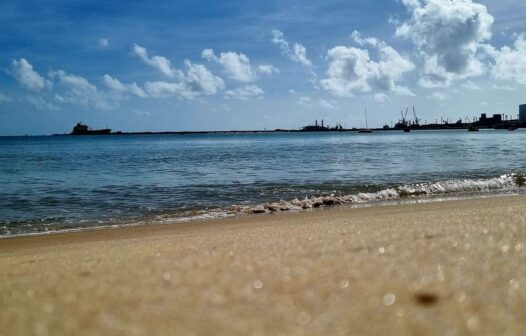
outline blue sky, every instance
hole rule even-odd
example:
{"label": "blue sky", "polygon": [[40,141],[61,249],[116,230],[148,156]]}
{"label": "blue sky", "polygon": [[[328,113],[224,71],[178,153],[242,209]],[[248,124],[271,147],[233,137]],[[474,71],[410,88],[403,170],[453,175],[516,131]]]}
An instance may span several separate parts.
{"label": "blue sky", "polygon": [[415,105],[419,116],[430,122],[441,118],[458,119],[486,113],[501,113],[516,116],[519,104],[526,102],[526,3],[508,0],[473,1],[469,0],[296,1],[182,1],[131,2],[83,1],[3,1],[0,6],[0,135],[68,133],[74,123],[83,121],[94,127],[108,127],[124,131],[267,129],[296,127],[324,118],[330,125],[339,122],[348,126],[364,127],[363,109],[367,106],[370,126],[378,126],[397,120],[400,110]]}

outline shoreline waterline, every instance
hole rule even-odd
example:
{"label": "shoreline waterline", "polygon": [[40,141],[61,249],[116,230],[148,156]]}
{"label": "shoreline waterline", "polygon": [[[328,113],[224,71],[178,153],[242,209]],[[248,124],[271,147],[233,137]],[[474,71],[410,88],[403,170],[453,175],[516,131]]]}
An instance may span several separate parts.
{"label": "shoreline waterline", "polygon": [[165,226],[211,225],[226,223],[233,220],[238,221],[250,221],[254,219],[269,217],[273,219],[280,216],[291,216],[328,211],[380,208],[385,207],[402,207],[412,205],[448,202],[459,202],[473,200],[496,199],[522,197],[526,197],[526,191],[522,190],[516,190],[514,191],[492,193],[483,193],[468,195],[450,195],[446,197],[441,197],[437,195],[431,196],[422,196],[384,200],[377,200],[361,203],[353,203],[326,205],[319,207],[312,207],[305,209],[294,209],[285,211],[257,213],[245,212],[231,215],[202,217],[203,216],[191,217],[175,218],[171,221],[160,221],[151,219],[147,220],[132,221],[109,225],[80,227],[60,230],[53,230],[23,233],[10,235],[0,235],[0,241],[19,238],[47,236],[58,236],[65,234],[90,232],[109,231],[132,228],[164,227]]}

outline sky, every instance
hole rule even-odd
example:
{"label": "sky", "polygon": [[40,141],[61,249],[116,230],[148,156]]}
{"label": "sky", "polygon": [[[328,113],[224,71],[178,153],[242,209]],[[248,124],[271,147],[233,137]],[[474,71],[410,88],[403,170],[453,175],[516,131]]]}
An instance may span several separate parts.
{"label": "sky", "polygon": [[526,2],[511,0],[333,0],[239,0],[219,1],[189,0],[145,2],[141,1],[3,0],[0,6],[0,135],[31,135],[69,132],[74,124],[81,121],[94,128],[109,127],[116,131],[171,131],[297,128],[321,119],[331,126],[339,123],[346,127],[364,127],[366,107],[370,128],[398,121],[401,110],[415,106],[418,117],[429,123],[446,119],[451,121],[496,113],[517,117],[519,104],[526,103]]}

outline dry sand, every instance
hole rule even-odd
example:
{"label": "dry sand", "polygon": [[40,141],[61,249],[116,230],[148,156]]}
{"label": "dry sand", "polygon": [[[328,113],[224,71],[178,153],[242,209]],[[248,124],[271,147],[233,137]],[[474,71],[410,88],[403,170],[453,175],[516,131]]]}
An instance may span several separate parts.
{"label": "dry sand", "polygon": [[117,229],[0,240],[0,335],[7,335],[370,335],[526,335],[526,196],[495,198],[354,209],[338,208],[293,214],[254,216],[209,222]]}

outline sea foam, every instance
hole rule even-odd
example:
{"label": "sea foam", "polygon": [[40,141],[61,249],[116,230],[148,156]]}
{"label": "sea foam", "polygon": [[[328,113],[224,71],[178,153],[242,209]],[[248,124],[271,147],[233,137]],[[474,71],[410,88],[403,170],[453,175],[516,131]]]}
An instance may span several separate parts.
{"label": "sea foam", "polygon": [[480,179],[460,179],[402,185],[388,188],[374,192],[364,192],[355,194],[339,195],[332,194],[328,195],[309,196],[290,200],[283,200],[261,204],[249,205],[234,205],[224,208],[184,213],[174,217],[169,215],[158,217],[156,221],[167,222],[176,222],[228,217],[244,214],[258,214],[305,210],[315,208],[324,208],[339,205],[356,205],[387,201],[399,201],[415,199],[424,199],[477,196],[486,194],[514,192],[519,193],[523,188],[521,180],[522,173],[511,173],[492,178]]}

